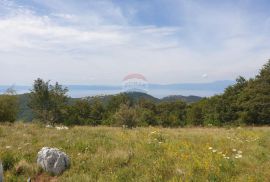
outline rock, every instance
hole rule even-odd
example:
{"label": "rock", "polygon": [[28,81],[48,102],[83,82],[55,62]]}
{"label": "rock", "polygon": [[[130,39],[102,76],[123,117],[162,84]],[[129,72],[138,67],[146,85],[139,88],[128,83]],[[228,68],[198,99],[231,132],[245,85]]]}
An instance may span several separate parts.
{"label": "rock", "polygon": [[65,126],[62,126],[58,127],[54,127],[58,130],[68,130],[69,128]]}
{"label": "rock", "polygon": [[3,167],[1,161],[0,162],[0,182],[3,182],[4,180]]}
{"label": "rock", "polygon": [[53,174],[54,175],[58,175],[64,172],[70,165],[70,161],[68,156],[63,152],[56,148],[52,148],[44,147],[38,152],[37,163],[38,165],[42,167],[45,171]]}

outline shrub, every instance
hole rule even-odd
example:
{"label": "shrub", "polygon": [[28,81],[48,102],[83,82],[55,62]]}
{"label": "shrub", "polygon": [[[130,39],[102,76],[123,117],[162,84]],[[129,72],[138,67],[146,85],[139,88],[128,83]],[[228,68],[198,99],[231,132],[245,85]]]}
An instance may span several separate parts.
{"label": "shrub", "polygon": [[17,117],[18,107],[17,97],[15,95],[7,94],[3,94],[5,95],[0,95],[0,122],[13,122],[15,121]]}
{"label": "shrub", "polygon": [[9,170],[13,168],[16,161],[12,154],[10,153],[6,153],[2,156],[1,160],[2,160],[3,169],[5,170]]}
{"label": "shrub", "polygon": [[126,104],[122,104],[119,109],[115,114],[114,116],[115,122],[118,125],[124,125],[130,128],[137,126],[137,114],[135,109],[131,107],[130,107]]}

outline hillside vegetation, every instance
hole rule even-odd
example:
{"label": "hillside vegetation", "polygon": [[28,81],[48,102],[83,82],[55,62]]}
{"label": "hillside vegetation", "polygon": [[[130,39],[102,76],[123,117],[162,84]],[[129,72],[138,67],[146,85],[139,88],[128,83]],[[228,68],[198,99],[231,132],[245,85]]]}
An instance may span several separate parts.
{"label": "hillside vegetation", "polygon": [[[214,125],[214,126],[237,125],[266,125],[270,124],[270,60],[262,68],[257,76],[248,80],[240,76],[236,79],[236,83],[226,88],[223,94],[201,99],[193,96],[188,97],[174,96],[168,97],[160,100],[144,93],[121,93],[116,95],[106,96],[88,97],[81,99],[72,99],[67,96],[68,89],[58,83],[52,84],[39,78],[35,80],[30,94],[18,96],[7,93],[0,96],[0,122],[10,121],[12,122],[16,120],[16,116],[19,115],[19,119],[26,120],[38,120],[46,123],[57,124],[61,123],[67,125],[93,125],[124,126],[132,128],[138,126],[161,126],[165,127],[202,126]],[[19,102],[19,113],[16,108]]]}
{"label": "hillside vegetation", "polygon": [[[243,182],[252,181],[268,181],[270,178],[270,128],[234,128],[230,129],[220,128],[198,128],[170,129],[150,127],[146,128],[126,129],[110,127],[99,127],[79,126],[73,127],[67,130],[58,130],[54,128],[46,128],[42,125],[17,123],[15,124],[4,124],[0,125],[0,157],[4,165],[6,181],[25,181],[30,176],[33,180],[44,181],[76,182],[93,181],[124,181],[161,181],[222,181],[226,182],[237,181]],[[71,160],[71,167],[59,177],[53,177],[37,168],[36,162],[37,152],[44,146],[59,148],[69,155]]]}
{"label": "hillside vegetation", "polygon": [[[127,93],[122,93],[122,94],[127,96],[130,100],[137,102],[144,99],[144,100],[148,100],[157,103],[168,101],[171,102],[179,101],[183,101],[187,103],[192,103],[197,102],[202,99],[202,97],[194,96],[185,96],[177,95],[165,97],[161,99],[156,98],[150,95],[145,93],[135,92],[131,92]],[[29,99],[30,94],[20,94],[22,95],[17,95],[18,99],[19,107],[19,112],[16,120],[31,121],[34,119],[33,111],[32,113],[31,109],[28,105],[29,101],[30,97]],[[109,103],[111,99],[119,95],[115,94],[117,95],[94,96],[90,97],[78,98],[68,98],[69,102],[70,105],[74,104],[77,101],[83,99],[88,100],[89,102],[93,101],[97,99],[105,106]]]}

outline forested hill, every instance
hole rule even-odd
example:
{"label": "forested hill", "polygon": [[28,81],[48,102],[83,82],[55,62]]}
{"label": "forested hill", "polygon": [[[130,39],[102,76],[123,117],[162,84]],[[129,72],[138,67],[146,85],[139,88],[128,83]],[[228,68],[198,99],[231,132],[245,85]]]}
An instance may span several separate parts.
{"label": "forested hill", "polygon": [[161,99],[163,101],[173,101],[180,100],[184,101],[188,103],[192,103],[200,101],[202,98],[203,97],[196,96],[190,95],[192,96],[187,96],[175,95],[171,95],[173,96],[168,96]]}
{"label": "forested hill", "polygon": [[[185,97],[181,96],[171,96],[159,99],[147,94],[135,92],[131,93],[124,93],[113,95],[91,97],[87,97],[80,99],[68,98],[66,89],[57,84],[54,86],[40,79],[35,80],[35,84],[38,89],[32,95],[36,96],[35,101],[36,106],[32,108],[45,120],[49,116],[53,118],[62,117],[54,122],[68,122],[65,124],[89,124],[94,125],[103,124],[120,126],[129,122],[137,126],[157,125],[170,126],[201,125],[199,126],[212,125],[220,126],[225,125],[239,125],[243,124],[252,125],[266,125],[270,124],[270,60],[263,66],[258,75],[250,79],[246,79],[240,76],[236,79],[236,83],[226,88],[223,94],[213,96],[206,98],[201,98],[194,96]],[[18,119],[31,120],[32,114],[28,106],[29,98],[26,93],[25,95],[19,95],[20,111]],[[10,103],[11,106],[15,105],[12,98],[7,95],[2,95],[2,107]],[[49,92],[48,97],[44,97],[45,93]],[[5,110],[9,111],[7,106]],[[2,115],[3,118],[7,115]],[[42,88],[49,88],[47,90]],[[15,114],[10,116],[17,116]]]}
{"label": "forested hill", "polygon": [[[156,98],[148,94],[139,92],[131,92],[127,93],[123,93],[123,94],[128,96],[129,98],[135,102],[139,101],[140,99],[144,99],[152,101],[156,103],[163,102],[171,102],[179,100],[181,100],[189,104],[192,103],[196,102],[202,99],[202,97],[194,96],[186,96],[178,95],[168,96],[161,99]],[[30,94],[20,94],[22,95],[18,95],[19,105],[19,109],[18,120],[21,120],[30,121],[33,119],[33,115],[30,108],[28,107],[29,95]],[[115,95],[105,95],[101,96],[88,97],[80,98],[69,98],[69,103],[74,103],[76,100],[85,99],[90,101],[95,99],[98,98],[102,103],[106,105]]]}

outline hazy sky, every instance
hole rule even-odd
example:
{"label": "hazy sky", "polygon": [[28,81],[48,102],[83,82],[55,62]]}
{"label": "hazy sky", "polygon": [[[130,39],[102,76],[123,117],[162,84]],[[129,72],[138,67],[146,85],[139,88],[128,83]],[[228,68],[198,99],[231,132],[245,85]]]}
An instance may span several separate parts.
{"label": "hazy sky", "polygon": [[119,84],[124,76],[131,73],[141,73],[152,83],[209,82],[216,80],[233,80],[239,75],[250,77],[255,75],[261,67],[270,57],[270,0],[264,0],[159,0],[27,0],[0,0],[0,85],[7,84],[31,84],[34,79],[38,77],[55,81],[65,84]]}

